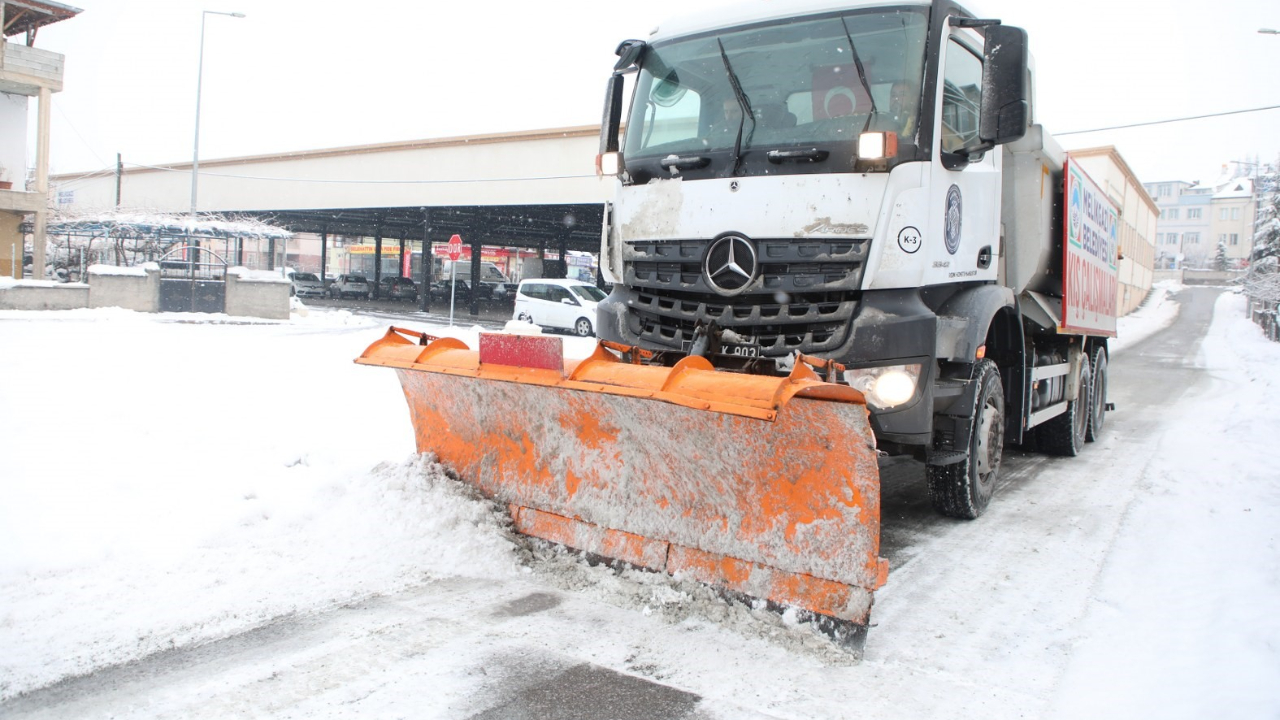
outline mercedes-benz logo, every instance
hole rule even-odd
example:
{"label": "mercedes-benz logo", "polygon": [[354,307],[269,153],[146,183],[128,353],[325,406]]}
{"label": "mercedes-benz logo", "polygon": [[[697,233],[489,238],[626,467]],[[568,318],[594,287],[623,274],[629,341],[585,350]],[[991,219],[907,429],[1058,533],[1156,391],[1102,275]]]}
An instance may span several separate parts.
{"label": "mercedes-benz logo", "polygon": [[758,269],[758,260],[756,250],[752,243],[743,237],[732,235],[726,235],[713,242],[707,253],[704,263],[704,277],[709,286],[719,294],[726,296],[738,295],[745,291],[755,277]]}

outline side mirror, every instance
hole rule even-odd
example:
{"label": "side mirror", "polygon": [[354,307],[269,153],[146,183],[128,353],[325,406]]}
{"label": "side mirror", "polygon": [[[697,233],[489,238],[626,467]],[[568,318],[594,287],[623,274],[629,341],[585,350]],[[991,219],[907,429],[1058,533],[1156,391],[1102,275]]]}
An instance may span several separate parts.
{"label": "side mirror", "polygon": [[979,136],[985,149],[1018,140],[1025,135],[1030,119],[1030,90],[1028,79],[1027,32],[1020,28],[1002,25],[993,25],[986,28],[985,36],[983,82]]}
{"label": "side mirror", "polygon": [[620,74],[613,74],[608,81],[601,128],[600,155],[617,152],[619,148],[618,138],[620,133],[623,104],[624,76]]}
{"label": "side mirror", "polygon": [[575,301],[569,298],[563,298],[560,303],[571,306],[574,305],[578,305]]}
{"label": "side mirror", "polygon": [[620,73],[630,69],[638,63],[647,45],[644,41],[632,39],[621,41],[614,53],[620,58],[614,66],[614,72]]}

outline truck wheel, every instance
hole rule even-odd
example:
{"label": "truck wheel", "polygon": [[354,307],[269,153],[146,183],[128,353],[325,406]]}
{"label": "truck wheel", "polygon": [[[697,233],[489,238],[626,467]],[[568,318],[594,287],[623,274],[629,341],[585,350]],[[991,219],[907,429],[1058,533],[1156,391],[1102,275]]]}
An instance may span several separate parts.
{"label": "truck wheel", "polygon": [[1093,377],[1089,416],[1086,431],[1086,441],[1092,442],[1098,439],[1104,426],[1107,406],[1107,373],[1108,359],[1105,347],[1100,346],[1094,350],[1091,366]]}
{"label": "truck wheel", "polygon": [[983,360],[976,366],[974,376],[977,384],[974,409],[970,421],[970,441],[963,460],[945,465],[926,465],[926,477],[931,501],[936,511],[946,516],[964,519],[974,519],[981,515],[989,503],[993,494],[1003,451],[1005,409],[1002,383],[998,368],[992,360]]}
{"label": "truck wheel", "polygon": [[1081,366],[1077,397],[1069,402],[1066,411],[1043,424],[1037,430],[1037,446],[1039,450],[1049,454],[1071,457],[1078,455],[1084,447],[1089,420],[1092,383],[1090,364],[1086,359]]}

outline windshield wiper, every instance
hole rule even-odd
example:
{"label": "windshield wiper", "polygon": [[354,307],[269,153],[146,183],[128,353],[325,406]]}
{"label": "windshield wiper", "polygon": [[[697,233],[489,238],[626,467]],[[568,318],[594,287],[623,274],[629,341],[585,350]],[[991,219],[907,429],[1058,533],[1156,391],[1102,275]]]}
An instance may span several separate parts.
{"label": "windshield wiper", "polygon": [[740,169],[742,161],[741,149],[743,142],[743,135],[747,118],[751,118],[753,135],[755,127],[755,121],[750,104],[732,67],[721,39],[717,39],[723,63],[727,72],[729,79],[742,113],[734,148],[734,162],[731,174],[736,176]]}
{"label": "windshield wiper", "polygon": [[871,112],[867,118],[862,131],[864,133],[868,131],[873,117],[879,113],[867,79],[864,66],[859,56],[853,41],[845,18],[841,16],[840,20],[850,46],[851,51],[859,79],[866,94],[871,103]]}
{"label": "windshield wiper", "polygon": [[829,155],[829,151],[817,148],[809,148],[805,149],[777,150],[772,150],[767,153],[768,160],[776,164],[789,160],[793,160],[807,162],[820,162],[825,160]]}

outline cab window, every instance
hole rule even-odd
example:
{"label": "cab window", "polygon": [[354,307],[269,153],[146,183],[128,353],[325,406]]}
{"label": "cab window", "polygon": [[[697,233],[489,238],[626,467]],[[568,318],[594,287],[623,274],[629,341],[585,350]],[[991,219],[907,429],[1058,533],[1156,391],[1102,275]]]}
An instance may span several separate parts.
{"label": "cab window", "polygon": [[945,62],[941,123],[941,149],[946,152],[958,152],[964,148],[978,144],[979,124],[983,67],[981,59],[967,48],[952,38],[948,43]]}

